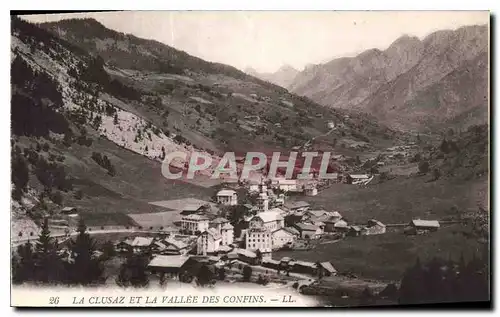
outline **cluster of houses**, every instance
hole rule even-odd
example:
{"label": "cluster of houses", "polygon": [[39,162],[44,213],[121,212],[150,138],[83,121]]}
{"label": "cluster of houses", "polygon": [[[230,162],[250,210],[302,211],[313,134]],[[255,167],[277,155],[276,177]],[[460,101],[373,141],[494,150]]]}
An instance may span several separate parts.
{"label": "cluster of houses", "polygon": [[[352,225],[337,211],[332,211],[312,209],[309,203],[304,201],[294,201],[286,202],[283,194],[275,195],[273,189],[277,188],[283,191],[292,191],[296,188],[292,182],[274,182],[266,183],[261,181],[257,186],[250,184],[248,190],[256,196],[255,204],[244,204],[245,215],[238,224],[238,235],[235,235],[235,229],[228,219],[222,217],[217,213],[209,212],[212,208],[211,204],[186,206],[182,210],[178,230],[158,237],[140,237],[130,238],[120,242],[116,246],[117,250],[138,253],[148,252],[153,257],[149,266],[152,271],[160,271],[176,275],[190,263],[190,258],[223,266],[234,261],[239,261],[247,264],[280,269],[286,268],[291,272],[315,274],[320,268],[329,274],[334,274],[335,270],[330,263],[314,263],[289,259],[276,260],[272,258],[273,251],[284,249],[308,249],[311,245],[310,241],[326,236],[337,238],[348,236],[375,235],[386,233],[386,225],[373,218],[365,224]],[[439,222],[426,220],[412,220],[404,231],[409,234],[418,234],[439,229]],[[223,189],[217,192],[215,199],[219,206],[239,206],[237,191],[230,189]]]}

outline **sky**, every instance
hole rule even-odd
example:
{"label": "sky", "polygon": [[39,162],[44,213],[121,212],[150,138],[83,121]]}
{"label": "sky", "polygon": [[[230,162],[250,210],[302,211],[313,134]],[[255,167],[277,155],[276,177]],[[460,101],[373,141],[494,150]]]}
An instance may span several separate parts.
{"label": "sky", "polygon": [[206,60],[228,64],[243,70],[250,67],[260,72],[274,72],[285,64],[300,70],[309,64],[324,63],[338,57],[354,56],[365,50],[375,48],[384,49],[403,34],[422,38],[435,31],[445,29],[455,29],[465,25],[489,24],[489,11],[320,11],[127,11],[93,13],[26,16],[28,20],[35,22],[57,21],[62,19],[92,17],[107,27],[125,33],[130,33],[139,37],[156,40]]}

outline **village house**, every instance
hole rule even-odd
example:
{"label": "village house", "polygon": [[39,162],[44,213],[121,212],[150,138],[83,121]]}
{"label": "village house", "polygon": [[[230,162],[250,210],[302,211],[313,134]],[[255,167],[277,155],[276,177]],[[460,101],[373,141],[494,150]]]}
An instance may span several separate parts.
{"label": "village house", "polygon": [[248,191],[251,192],[260,192],[261,184],[261,182],[256,180],[249,180],[248,185]]}
{"label": "village house", "polygon": [[386,226],[378,220],[372,219],[370,220],[369,220],[366,226],[362,228],[362,235],[369,235],[384,234],[386,231]]}
{"label": "village house", "polygon": [[359,185],[365,185],[369,183],[373,178],[374,177],[367,174],[347,174],[345,178],[344,177],[344,182],[348,184]]}
{"label": "village house", "polygon": [[190,251],[187,244],[182,241],[174,239],[173,237],[170,237],[158,243],[164,244],[163,245],[165,246],[162,251],[160,251],[161,254],[176,255],[184,255],[188,253]]}
{"label": "village house", "polygon": [[311,224],[300,223],[296,224],[295,223],[295,228],[299,231],[300,235],[301,238],[306,239],[316,239],[320,237],[323,233],[323,230],[319,227]]}
{"label": "village house", "polygon": [[320,262],[320,266],[323,271],[324,275],[327,276],[336,275],[337,271],[330,262]]}
{"label": "village house", "polygon": [[222,238],[221,234],[214,228],[209,228],[200,234],[197,239],[197,254],[200,255],[214,254],[218,251],[221,244]]}
{"label": "village house", "polygon": [[284,219],[281,214],[282,210],[278,208],[273,209],[268,211],[258,213],[250,219],[249,224],[249,228],[259,228],[264,227],[271,232],[285,226],[284,225]]}
{"label": "village house", "polygon": [[148,265],[148,268],[152,274],[165,274],[169,278],[178,279],[179,275],[183,270],[184,266],[190,257],[182,255],[156,255],[150,262]]}
{"label": "village house", "polygon": [[224,205],[228,205],[233,206],[238,204],[237,197],[237,193],[233,190],[228,189],[224,189],[219,191],[216,195],[217,203]]}
{"label": "village house", "polygon": [[228,222],[222,226],[220,233],[221,233],[222,240],[221,241],[221,246],[228,246],[233,244],[234,240],[234,227]]}
{"label": "village house", "polygon": [[291,202],[285,203],[285,208],[286,208],[291,211],[295,212],[296,211],[306,211],[309,209],[310,205],[310,204],[304,201],[297,201],[295,202]]}
{"label": "village house", "polygon": [[203,212],[206,209],[210,207],[203,205],[205,204],[186,204],[188,205],[184,206],[181,212],[181,215],[189,215]]}
{"label": "village house", "polygon": [[272,249],[279,249],[288,244],[295,242],[300,234],[297,230],[291,227],[282,227],[272,232]]}
{"label": "village house", "polygon": [[209,226],[209,219],[205,216],[203,215],[191,214],[181,218],[181,227],[183,231],[189,234],[194,234],[192,235],[208,230]]}
{"label": "village house", "polygon": [[356,237],[361,235],[362,231],[362,227],[360,226],[350,226],[346,234],[347,236]]}
{"label": "village house", "polygon": [[316,264],[312,262],[302,261],[295,261],[294,263],[293,261],[292,269],[291,267],[292,272],[299,273],[303,274],[316,275],[316,273],[318,268]]}
{"label": "village house", "polygon": [[61,214],[70,215],[74,215],[78,214],[78,209],[75,207],[65,207],[61,209]]}
{"label": "village house", "polygon": [[333,231],[336,232],[344,233],[348,231],[349,229],[349,227],[346,221],[342,220],[339,220],[333,225],[334,229]]}
{"label": "village house", "polygon": [[298,192],[302,191],[302,188],[298,185],[298,181],[295,179],[290,179],[279,178],[271,180],[271,187],[275,189],[278,189],[285,192]]}
{"label": "village house", "polygon": [[280,261],[275,260],[271,258],[264,258],[266,259],[262,259],[261,264],[264,267],[271,269],[278,270],[280,267]]}
{"label": "village house", "polygon": [[217,232],[221,233],[222,227],[227,223],[229,223],[229,220],[226,219],[221,217],[217,217],[209,222],[209,227],[212,227],[216,229],[217,231]]}
{"label": "village house", "polygon": [[154,239],[155,238],[149,237],[136,237],[132,239],[127,239],[117,244],[117,249],[121,251],[126,251],[131,250],[135,253],[141,253],[146,252],[151,250]]}
{"label": "village house", "polygon": [[421,234],[429,232],[437,231],[440,227],[439,221],[435,220],[426,220],[414,219],[416,220],[412,220],[409,224],[405,229],[405,233],[410,234]]}
{"label": "village house", "polygon": [[229,259],[233,259],[235,258],[243,262],[247,263],[251,265],[256,265],[258,261],[257,256],[255,253],[247,249],[236,248],[227,255]]}
{"label": "village house", "polygon": [[305,195],[308,196],[316,196],[318,193],[318,191],[316,187],[315,186],[313,187],[306,187],[304,191]]}
{"label": "village house", "polygon": [[328,129],[334,129],[335,127],[335,123],[333,121],[329,121],[327,124]]}

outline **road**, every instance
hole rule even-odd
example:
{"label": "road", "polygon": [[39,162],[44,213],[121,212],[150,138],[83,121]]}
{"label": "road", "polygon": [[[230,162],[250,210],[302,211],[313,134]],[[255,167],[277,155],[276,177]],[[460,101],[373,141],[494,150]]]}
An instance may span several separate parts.
{"label": "road", "polygon": [[[162,233],[164,231],[145,230],[135,229],[131,228],[129,229],[123,228],[123,229],[118,228],[114,229],[110,229],[98,230],[86,231],[90,235],[120,233]],[[63,242],[72,237],[78,235],[78,232],[74,231],[69,234],[61,233],[55,233],[50,235],[54,238],[60,238],[62,237],[66,239],[58,242]],[[11,244],[14,247],[19,245],[25,243],[30,240],[36,240],[39,238],[35,236],[35,237],[26,238],[13,240]]]}

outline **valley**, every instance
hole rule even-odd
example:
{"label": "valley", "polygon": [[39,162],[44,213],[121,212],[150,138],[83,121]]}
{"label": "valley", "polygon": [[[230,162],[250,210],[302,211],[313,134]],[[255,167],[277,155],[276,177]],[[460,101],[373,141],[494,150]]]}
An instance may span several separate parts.
{"label": "valley", "polygon": [[[13,254],[22,255],[23,247],[51,233],[61,261],[71,268],[73,240],[86,234],[96,242],[94,253],[103,254],[107,275],[88,282],[124,285],[122,272],[140,266],[140,273],[163,286],[165,279],[163,261],[179,262],[174,280],[184,283],[202,280],[206,265],[224,283],[272,283],[314,296],[324,291],[335,291],[332,301],[358,298],[365,288],[379,294],[388,283],[398,285],[413,264],[441,259],[450,267],[459,261],[483,260],[489,241],[489,129],[487,87],[487,27],[469,26],[453,31],[438,31],[422,40],[406,36],[395,41],[386,51],[370,50],[352,58],[341,58],[300,71],[283,66],[277,74],[260,74],[250,69],[245,73],[231,66],[209,62],[164,44],[112,30],[93,19],[72,19],[34,25],[16,16],[11,19],[11,142],[12,174],[11,239]],[[293,178],[269,176],[269,164],[255,172],[255,179],[209,179],[226,152],[235,152],[239,171],[247,152],[260,152],[266,155],[315,152],[332,154],[327,167],[333,179],[318,178],[318,167],[313,165],[314,180],[300,181],[294,176],[305,166],[294,165]],[[213,161],[193,179],[169,179],[162,175],[162,164],[167,154],[200,152]],[[185,173],[189,166],[189,159],[172,161],[168,168]],[[460,57],[454,49],[468,52]]]}

